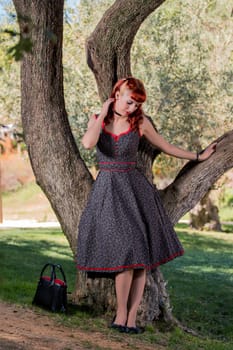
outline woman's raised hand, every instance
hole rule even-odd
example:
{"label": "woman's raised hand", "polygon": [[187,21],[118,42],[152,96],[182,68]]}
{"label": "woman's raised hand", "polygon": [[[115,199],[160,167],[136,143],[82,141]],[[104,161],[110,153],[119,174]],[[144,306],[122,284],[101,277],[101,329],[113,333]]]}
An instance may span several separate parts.
{"label": "woman's raised hand", "polygon": [[107,116],[110,105],[114,102],[114,98],[109,98],[103,103],[102,108],[100,113],[100,117],[101,116],[105,118]]}

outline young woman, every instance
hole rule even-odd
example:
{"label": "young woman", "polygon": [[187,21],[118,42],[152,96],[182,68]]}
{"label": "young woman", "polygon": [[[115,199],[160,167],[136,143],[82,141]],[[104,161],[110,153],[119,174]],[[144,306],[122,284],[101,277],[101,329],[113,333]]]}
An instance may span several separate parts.
{"label": "young woman", "polygon": [[147,180],[143,174],[136,168],[136,157],[140,138],[143,134],[151,143],[169,155],[189,160],[202,161],[208,159],[215,150],[216,144],[211,145],[201,154],[186,151],[168,143],[162,136],[158,134],[142,110],[142,104],[146,99],[146,93],[142,82],[136,78],[130,77],[118,81],[114,87],[111,96],[103,105],[99,115],[94,115],[90,118],[87,130],[83,137],[82,142],[85,148],[90,149],[97,145],[97,153],[100,171],[95,182],[86,207],[82,215],[79,226],[77,267],[81,270],[87,272],[90,277],[115,277],[115,283],[117,302],[116,316],[111,326],[121,332],[136,333],[142,332],[140,328],[136,326],[137,311],[142,298],[146,279],[146,272],[183,254],[183,249],[162,205],[158,192]]}

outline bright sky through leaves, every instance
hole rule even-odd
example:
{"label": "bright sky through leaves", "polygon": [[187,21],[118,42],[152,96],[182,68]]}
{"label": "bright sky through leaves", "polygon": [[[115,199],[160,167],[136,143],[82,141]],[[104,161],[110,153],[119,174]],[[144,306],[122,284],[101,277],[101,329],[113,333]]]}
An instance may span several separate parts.
{"label": "bright sky through leaves", "polygon": [[[5,17],[6,17],[7,14],[4,9],[7,4],[10,4],[10,6],[13,2],[10,0],[0,0],[0,22],[3,22]],[[79,0],[65,0],[68,6],[71,7],[75,7],[79,2]]]}

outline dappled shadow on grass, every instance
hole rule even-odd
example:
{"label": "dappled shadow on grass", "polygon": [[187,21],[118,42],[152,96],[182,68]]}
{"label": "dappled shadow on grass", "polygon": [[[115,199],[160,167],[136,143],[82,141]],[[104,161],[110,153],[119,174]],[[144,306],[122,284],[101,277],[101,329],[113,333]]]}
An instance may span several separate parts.
{"label": "dappled shadow on grass", "polygon": [[221,237],[221,233],[217,233],[218,237],[217,238],[215,234],[214,231],[212,236],[211,233],[205,234],[205,232],[203,232],[195,233],[198,232],[194,230],[190,230],[187,232],[183,230],[176,230],[178,235],[182,240],[183,244],[189,247],[190,245],[194,248],[195,247],[199,247],[202,249],[203,247],[207,248],[211,248],[217,251],[218,245],[223,249],[229,249],[231,248],[233,244],[232,245],[233,239],[231,242],[230,240],[232,236],[233,238],[233,235],[229,234],[229,239],[229,240],[225,240],[224,237],[228,235],[223,234],[222,239]]}
{"label": "dappled shadow on grass", "polygon": [[233,244],[221,239],[203,235],[192,233],[187,233],[179,230],[178,234],[185,249],[185,255],[181,258],[177,259],[161,268],[168,283],[168,288],[175,315],[180,321],[204,335],[210,335],[217,339],[233,339],[233,300],[232,296],[233,292],[233,256],[232,252]]}
{"label": "dappled shadow on grass", "polygon": [[[222,231],[219,232],[226,233],[231,233],[229,234],[233,233],[233,225],[231,224],[222,224],[221,227]],[[189,224],[188,223],[180,222],[176,224],[176,227],[179,229],[187,230],[191,230],[191,228]],[[195,231],[195,229],[192,230]],[[203,233],[205,232],[204,230]]]}
{"label": "dappled shadow on grass", "polygon": [[83,313],[84,314],[88,315],[88,317],[92,317],[96,316],[96,314],[93,308],[89,306],[84,304],[82,305],[73,304],[72,302],[69,302],[69,306],[68,311],[66,314],[67,315],[74,315],[81,314],[83,317]]}
{"label": "dappled shadow on grass", "polygon": [[[233,258],[232,254],[233,242],[193,232],[188,233],[178,228],[178,234],[185,248],[185,255],[161,267],[168,284],[168,288],[171,299],[171,303],[174,308],[174,315],[184,324],[205,336],[221,340],[233,340],[233,296]],[[44,264],[48,262],[58,263],[63,266],[68,282],[68,291],[73,292],[76,274],[76,269],[72,254],[66,239],[59,229],[35,229],[0,231],[0,266],[1,270],[0,279],[1,286],[0,291],[0,298],[11,302],[31,305],[41,270]],[[89,326],[95,317],[93,311],[85,306],[69,304],[68,315],[64,315],[64,322],[81,327]],[[101,318],[100,322],[106,322]]]}
{"label": "dappled shadow on grass", "polygon": [[233,225],[231,224],[232,225],[227,224],[223,224],[222,227],[222,231],[226,233],[233,233]]}
{"label": "dappled shadow on grass", "polygon": [[[61,231],[55,230],[56,231],[48,230],[29,229],[27,230],[18,230],[0,231],[0,255],[1,277],[2,281],[0,291],[0,299],[11,301],[18,303],[31,303],[33,298],[42,267],[49,262],[62,265],[66,275],[68,286],[68,290],[73,291],[76,272],[74,260],[67,241]],[[51,274],[48,268],[46,275]]]}

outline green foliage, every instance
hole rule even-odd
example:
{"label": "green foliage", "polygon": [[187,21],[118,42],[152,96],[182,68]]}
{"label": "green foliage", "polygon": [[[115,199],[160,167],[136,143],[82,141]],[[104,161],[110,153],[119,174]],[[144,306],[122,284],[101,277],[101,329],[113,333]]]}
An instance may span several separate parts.
{"label": "green foliage", "polygon": [[31,40],[30,38],[26,38],[20,37],[20,39],[17,44],[16,44],[8,49],[7,52],[13,58],[17,61],[20,61],[23,57],[24,54],[27,53],[31,52],[32,50],[33,45]]}
{"label": "green foliage", "polygon": [[[206,0],[193,3],[186,1],[173,1],[167,0],[161,7],[148,17],[141,27],[135,39],[131,54],[133,74],[144,80],[149,98],[144,109],[153,119],[158,128],[169,141],[192,150],[203,148],[215,137],[229,129],[233,113],[230,84],[226,82],[231,80],[233,63],[229,53],[230,49],[220,50],[222,40],[216,41],[216,30],[225,43],[229,41],[230,31],[228,27],[232,28],[229,12],[226,24],[226,18],[222,19],[222,15],[226,16],[225,8],[230,6],[225,0],[222,6]],[[86,0],[80,2],[78,8],[70,13],[70,22],[65,29],[65,44],[64,48],[66,101],[71,123],[78,142],[86,127],[86,123],[90,114],[99,110],[100,106],[94,78],[86,66],[86,59],[84,49],[85,40],[95,27],[106,9],[111,5],[114,1],[92,1]],[[167,157],[160,157],[156,164],[166,172],[180,167],[180,162]],[[95,160],[93,153],[85,151],[81,153],[90,166]],[[223,67],[219,65],[213,65],[213,54],[217,63],[223,55],[225,63]],[[217,29],[212,29],[213,23],[217,19]],[[80,65],[73,65],[74,60]]]}
{"label": "green foliage", "polygon": [[64,67],[64,85],[66,105],[71,126],[82,156],[89,167],[96,164],[95,150],[91,151],[84,150],[80,142],[82,136],[85,132],[90,115],[99,112],[101,105],[99,100],[97,88],[93,74],[88,67],[86,63],[85,46],[85,40],[91,33],[102,16],[102,15],[112,1],[101,1],[97,0],[93,1],[85,0],[81,0],[76,10],[66,9],[66,14],[70,21],[65,21],[64,32],[63,67]]}
{"label": "green foliage", "polygon": [[[230,6],[225,0],[220,4],[215,2],[205,1],[173,1],[167,0],[159,9],[146,19],[136,36],[132,51],[133,73],[145,81],[148,93],[148,102],[146,106],[146,112],[151,115],[162,134],[171,142],[191,150],[197,150],[204,147],[213,139],[231,128],[233,119],[232,96],[232,84],[227,84],[231,79],[233,70],[232,55],[233,45],[228,46],[232,33],[232,21],[230,17]],[[177,168],[177,161],[162,157],[156,163],[157,167],[163,167],[165,171]],[[223,20],[221,16],[222,13],[229,14]]]}
{"label": "green foliage", "polygon": [[19,45],[18,40],[18,33],[16,29],[16,25],[13,25],[8,23],[8,24],[0,26],[0,76],[1,80],[0,89],[0,102],[1,118],[1,122],[7,124],[15,124],[18,130],[21,130],[20,109],[20,67],[11,54],[15,49],[15,45]]}
{"label": "green foliage", "polygon": [[[18,19],[23,21],[24,23],[24,28],[22,33],[19,32],[13,29],[9,29],[7,28],[3,30],[4,33],[9,35],[12,38],[17,39],[17,42],[13,45],[8,48],[7,53],[11,58],[15,59],[15,61],[19,61],[23,58],[24,54],[30,53],[32,50],[33,44],[30,35],[31,29],[33,24],[30,18],[25,16],[19,16],[19,18]],[[11,14],[12,19],[16,19],[16,18],[15,14]]]}
{"label": "green foliage", "polygon": [[220,201],[222,206],[225,207],[233,207],[233,189],[231,188],[224,188],[223,193],[221,195]]}
{"label": "green foliage", "polygon": [[[219,212],[220,220],[223,222],[233,222],[233,191],[232,187],[223,186],[219,199]],[[223,226],[228,232],[232,232],[233,228],[232,226],[230,227],[226,226],[227,227]]]}
{"label": "green foliage", "polygon": [[[231,127],[233,119],[233,104],[232,100],[233,90],[232,80],[233,72],[233,51],[231,5],[229,1],[225,0],[220,1],[214,0],[180,1],[167,0],[145,20],[137,34],[131,51],[132,69],[133,74],[143,80],[147,89],[148,100],[145,106],[145,112],[152,117],[160,132],[171,142],[191,150],[195,150],[206,146],[214,138],[219,136]],[[87,66],[85,52],[85,40],[92,32],[104,13],[114,1],[110,0],[81,0],[76,7],[69,8],[66,4],[65,10],[63,59],[65,96],[67,110],[74,135],[78,144],[81,148],[81,153],[89,166],[95,163],[95,151],[84,151],[80,145],[80,139],[85,131],[88,119],[91,114],[99,111],[101,107],[95,80],[92,73]],[[19,124],[19,107],[20,103],[19,92],[19,68],[6,53],[8,49],[20,59],[19,53],[25,50],[30,50],[31,45],[30,40],[23,42],[18,42],[17,25],[12,22],[1,26],[2,33],[1,38],[0,61],[2,83],[0,89],[0,107],[5,120]],[[161,157],[157,163],[157,167],[163,169],[166,173],[181,166],[179,161],[166,157]],[[52,33],[46,33],[51,40],[56,40]],[[6,37],[4,30],[9,32]],[[28,28],[32,25],[29,20]]]}
{"label": "green foliage", "polygon": [[9,17],[5,24],[2,24],[3,29],[2,30],[3,33],[8,35],[10,39],[14,39],[9,41],[10,44],[6,52],[9,57],[14,59],[15,61],[19,61],[23,58],[24,54],[26,54],[32,51],[33,44],[30,35],[33,24],[30,18],[26,16],[19,16],[17,19],[24,22],[23,32],[21,34],[16,28],[16,22],[17,17],[13,7],[11,10],[11,6],[8,2],[8,5],[5,5],[7,13]]}

